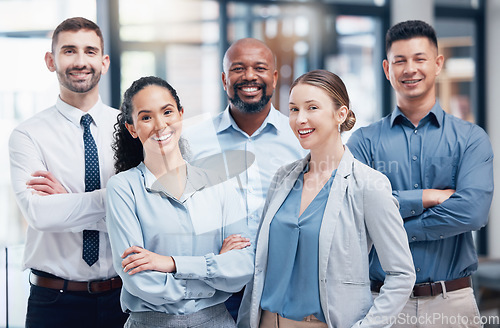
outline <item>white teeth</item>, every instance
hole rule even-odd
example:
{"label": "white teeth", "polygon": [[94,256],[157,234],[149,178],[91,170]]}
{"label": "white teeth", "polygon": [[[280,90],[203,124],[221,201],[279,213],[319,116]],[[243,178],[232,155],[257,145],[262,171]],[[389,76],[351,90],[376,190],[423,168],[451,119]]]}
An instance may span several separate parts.
{"label": "white teeth", "polygon": [[173,132],[171,132],[165,135],[163,135],[159,137],[153,137],[154,140],[158,141],[162,141],[166,140],[172,136],[173,134]]}
{"label": "white teeth", "polygon": [[245,92],[253,92],[258,90],[258,88],[256,87],[249,87],[245,88],[243,88],[241,89]]}
{"label": "white teeth", "polygon": [[299,130],[298,133],[302,135],[310,133],[314,131],[314,129],[308,129],[306,130]]}
{"label": "white teeth", "polygon": [[420,81],[421,80],[412,80],[410,81],[404,81],[401,83],[406,84],[414,84]]}

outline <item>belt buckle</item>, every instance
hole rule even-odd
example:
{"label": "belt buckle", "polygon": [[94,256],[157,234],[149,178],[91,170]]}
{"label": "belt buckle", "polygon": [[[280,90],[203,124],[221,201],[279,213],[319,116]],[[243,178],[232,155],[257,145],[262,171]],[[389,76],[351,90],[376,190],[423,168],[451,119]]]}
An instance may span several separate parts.
{"label": "belt buckle", "polygon": [[433,295],[433,291],[432,282],[426,282],[422,283],[416,284],[412,290],[411,296],[417,298],[422,296],[415,296],[414,291],[415,293],[415,287],[424,287],[428,285],[429,287],[431,296],[435,296]]}
{"label": "belt buckle", "polygon": [[[95,283],[101,283],[106,281],[104,280],[92,280],[87,282],[87,290],[89,294],[98,294],[103,292],[104,291],[99,291],[93,292],[92,289],[92,284]],[[110,288],[111,290],[111,282],[109,279]]]}

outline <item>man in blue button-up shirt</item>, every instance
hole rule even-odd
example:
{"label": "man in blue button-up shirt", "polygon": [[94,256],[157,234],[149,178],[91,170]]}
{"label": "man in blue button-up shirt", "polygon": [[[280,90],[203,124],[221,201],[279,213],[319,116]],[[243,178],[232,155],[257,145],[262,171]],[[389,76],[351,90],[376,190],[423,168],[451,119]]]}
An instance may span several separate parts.
{"label": "man in blue button-up shirt", "polygon": [[[226,51],[223,62],[222,83],[230,104],[222,113],[212,119],[187,128],[183,133],[189,143],[193,165],[206,167],[217,170],[223,170],[233,181],[244,201],[250,234],[253,241],[259,225],[267,191],[274,175],[279,167],[304,157],[307,153],[300,145],[289,126],[288,118],[273,107],[271,99],[277,84],[278,73],[274,55],[269,47],[261,41],[253,38],[246,38],[235,41]],[[241,300],[242,292],[230,298],[226,303],[228,309],[235,319]]]}
{"label": "man in blue button-up shirt", "polygon": [[[387,59],[383,61],[383,69],[396,93],[397,106],[392,114],[375,123],[354,132],[347,144],[355,157],[387,175],[391,182],[394,194],[400,204],[400,210],[408,236],[416,270],[417,278],[413,294],[400,315],[391,321],[397,323],[393,327],[416,327],[416,323],[446,327],[480,327],[479,315],[470,283],[470,276],[477,268],[478,263],[472,232],[486,225],[493,192],[493,154],[488,135],[478,126],[459,119],[443,111],[436,99],[435,81],[443,66],[444,58],[438,54],[437,39],[433,28],[422,21],[407,21],[394,25],[386,34],[386,49]],[[372,291],[379,292],[384,275],[375,251],[371,255],[370,276],[372,280]]]}

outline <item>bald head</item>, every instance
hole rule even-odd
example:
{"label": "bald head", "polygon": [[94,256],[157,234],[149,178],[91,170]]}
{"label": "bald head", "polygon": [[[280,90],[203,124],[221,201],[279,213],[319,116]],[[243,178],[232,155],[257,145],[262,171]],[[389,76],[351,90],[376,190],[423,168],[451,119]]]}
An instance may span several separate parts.
{"label": "bald head", "polygon": [[257,39],[253,38],[244,38],[236,41],[228,48],[224,56],[223,61],[223,71],[227,74],[232,62],[232,58],[234,58],[236,54],[245,53],[251,51],[261,50],[264,54],[268,62],[269,67],[274,70],[276,66],[276,60],[274,55],[271,49],[263,42]]}

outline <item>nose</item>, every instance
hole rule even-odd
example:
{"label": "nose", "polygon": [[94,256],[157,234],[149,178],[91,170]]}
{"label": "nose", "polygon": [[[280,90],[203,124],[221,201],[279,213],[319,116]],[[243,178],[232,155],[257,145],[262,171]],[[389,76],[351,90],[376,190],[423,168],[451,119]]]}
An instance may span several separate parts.
{"label": "nose", "polygon": [[155,129],[158,131],[162,129],[167,125],[166,122],[166,121],[163,115],[157,115],[155,118]]}
{"label": "nose", "polygon": [[305,124],[307,121],[307,115],[306,111],[302,110],[300,110],[297,112],[296,123],[299,124]]}
{"label": "nose", "polygon": [[75,57],[75,60],[74,65],[77,67],[81,68],[86,66],[85,54],[81,52],[78,52]]}
{"label": "nose", "polygon": [[404,73],[410,74],[415,72],[416,70],[416,66],[414,61],[412,60],[408,60],[406,63]]}
{"label": "nose", "polygon": [[250,81],[256,80],[256,76],[255,71],[252,67],[250,67],[245,70],[244,79]]}

